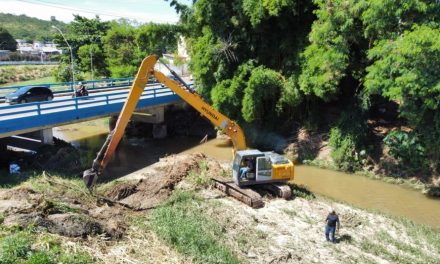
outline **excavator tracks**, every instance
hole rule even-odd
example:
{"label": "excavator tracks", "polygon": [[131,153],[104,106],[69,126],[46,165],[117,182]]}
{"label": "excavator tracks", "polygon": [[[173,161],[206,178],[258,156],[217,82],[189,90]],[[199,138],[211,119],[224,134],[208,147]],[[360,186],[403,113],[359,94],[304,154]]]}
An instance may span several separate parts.
{"label": "excavator tracks", "polygon": [[253,208],[260,208],[264,206],[261,195],[249,188],[241,188],[234,183],[235,182],[225,180],[220,178],[211,178],[214,182],[215,187],[228,195],[229,195],[244,203]]}
{"label": "excavator tracks", "polygon": [[259,187],[266,190],[276,196],[287,200],[291,198],[292,194],[291,188],[286,184],[278,183],[268,183],[270,184],[266,184],[259,186]]}
{"label": "excavator tracks", "polygon": [[[262,196],[258,192],[249,188],[242,188],[238,186],[232,181],[225,180],[220,178],[212,178],[213,181],[216,188],[253,208],[260,208],[264,206],[264,201],[263,203]],[[277,183],[268,183],[266,184],[258,185],[257,189],[262,189],[278,197],[285,199],[290,199],[292,194],[291,188],[287,184]]]}

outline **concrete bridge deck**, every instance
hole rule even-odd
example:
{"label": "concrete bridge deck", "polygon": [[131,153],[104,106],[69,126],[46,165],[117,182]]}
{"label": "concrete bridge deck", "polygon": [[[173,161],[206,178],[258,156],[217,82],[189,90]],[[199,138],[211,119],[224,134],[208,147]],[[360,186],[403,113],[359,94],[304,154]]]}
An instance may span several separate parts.
{"label": "concrete bridge deck", "polygon": [[[58,100],[54,101],[20,104],[18,105],[6,105],[0,106],[0,138],[8,137],[14,135],[40,130],[57,126],[79,122],[119,113],[128,95],[129,90],[122,90],[104,94],[97,93],[91,96]],[[142,109],[181,102],[181,99],[168,88],[159,86],[153,87],[147,85],[137,105],[137,110]]]}

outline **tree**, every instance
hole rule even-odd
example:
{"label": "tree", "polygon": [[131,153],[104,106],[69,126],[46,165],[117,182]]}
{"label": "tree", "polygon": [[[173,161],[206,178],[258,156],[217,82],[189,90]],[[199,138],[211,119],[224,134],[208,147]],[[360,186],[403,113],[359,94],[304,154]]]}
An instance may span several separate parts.
{"label": "tree", "polygon": [[386,1],[378,0],[371,0],[369,1],[362,1],[364,6],[366,7],[364,12],[362,14],[362,20],[365,26],[364,30],[365,36],[369,38],[369,41],[372,45],[374,41],[384,39],[393,39],[400,35],[405,31],[411,29],[414,24],[419,24],[430,23],[434,21],[439,21],[440,17],[440,6],[438,1],[424,0],[390,0]]}
{"label": "tree", "polygon": [[365,85],[369,93],[380,93],[392,100],[396,100],[400,103],[401,115],[409,120],[414,124],[418,124],[423,116],[424,111],[433,111],[440,110],[440,68],[437,66],[440,65],[440,29],[424,26],[417,26],[411,31],[406,31],[402,37],[392,41],[384,40],[369,52],[370,59],[375,60],[374,64],[367,68],[368,72],[366,79]]}
{"label": "tree", "polygon": [[90,72],[93,70],[93,76],[107,76],[109,72],[107,68],[108,67],[106,62],[104,53],[101,47],[97,44],[93,43],[94,44],[88,44],[81,46],[78,50],[78,55],[80,66],[82,72]]}
{"label": "tree", "polygon": [[149,23],[144,25],[143,25],[137,30],[136,41],[141,51],[145,54],[153,54],[161,55],[167,52],[172,53],[177,50],[177,45],[179,34],[179,27],[175,25],[165,24],[161,24]]}
{"label": "tree", "polygon": [[107,61],[112,77],[131,77],[135,75],[142,59],[141,52],[136,40],[136,29],[126,21],[122,21],[120,22],[112,22],[111,27],[107,33],[103,38],[104,47],[104,51],[106,55]]}
{"label": "tree", "polygon": [[279,100],[284,84],[282,75],[272,70],[268,69],[263,66],[260,66],[252,70],[247,86],[244,91],[244,94],[242,106],[242,115],[245,121],[249,122],[254,122],[261,126],[263,125],[267,128],[276,123],[273,113]]}
{"label": "tree", "polygon": [[367,69],[368,73],[366,77],[365,86],[369,94],[380,94],[390,99],[399,103],[399,109],[401,117],[407,119],[417,132],[421,133],[423,139],[430,155],[438,165],[440,161],[440,150],[438,147],[440,143],[440,67],[440,28],[434,27],[426,26],[415,26],[412,30],[404,32],[403,36],[395,40],[383,40],[374,48],[369,51],[369,59],[376,61]]}
{"label": "tree", "polygon": [[[104,36],[110,27],[109,22],[102,22],[98,16],[92,19],[89,19],[75,14],[73,21],[66,27],[67,31],[63,33],[72,50],[75,64],[78,64],[76,71],[81,70],[83,73],[90,72],[90,67],[82,67],[85,65],[90,65],[90,56],[93,56],[94,71],[101,76],[108,76],[108,66],[103,53],[102,54],[103,46],[102,36]],[[70,64],[70,53],[66,52],[61,57],[61,62],[58,73],[63,72],[66,67],[65,63]],[[60,34],[56,34],[55,41],[60,47],[68,48],[64,39]],[[56,75],[57,79],[61,81],[69,81],[69,79],[65,79],[65,75]],[[90,47],[94,47],[91,52],[95,51],[98,53],[90,55]],[[78,76],[78,78],[83,78],[82,76]]]}
{"label": "tree", "polygon": [[241,113],[242,103],[245,89],[251,75],[252,71],[255,67],[256,61],[251,60],[239,66],[236,73],[234,75],[233,79],[228,79],[223,81],[219,83],[212,89],[211,94],[211,99],[212,97],[214,107],[231,118],[237,120],[242,120]]}
{"label": "tree", "polygon": [[0,27],[0,49],[14,51],[16,51],[17,47],[17,43],[13,37],[7,30],[2,27]]}
{"label": "tree", "polygon": [[[253,61],[254,67],[261,65],[264,69],[277,71],[281,79],[298,79],[300,67],[299,53],[306,44],[306,38],[313,20],[312,5],[309,1],[291,0],[261,1],[239,0],[228,1],[220,0],[211,1],[205,0],[199,0],[191,7],[183,7],[172,1],[171,2],[182,15],[181,19],[183,31],[187,38],[191,58],[190,65],[196,81],[198,89],[204,98],[213,100],[215,106],[236,116],[242,106],[237,106],[237,100],[241,105],[244,88],[248,87],[249,76],[240,76],[243,72],[240,68],[246,68],[249,61]],[[263,115],[269,116],[283,110],[298,106],[298,99],[288,100],[284,87],[274,87],[274,94],[278,92],[284,96],[283,102],[271,104],[272,109],[266,109]],[[298,90],[292,85],[288,87],[290,94],[299,95]],[[238,116],[237,120],[244,120],[242,116]],[[249,87],[248,91],[249,97],[251,92]],[[227,111],[228,106],[233,108]]]}
{"label": "tree", "polygon": [[312,30],[309,36],[311,44],[307,47],[302,55],[303,61],[301,75],[299,81],[301,89],[306,95],[313,95],[325,101],[330,101],[338,98],[338,94],[341,90],[341,84],[345,81],[350,81],[349,88],[351,97],[355,92],[357,83],[362,79],[364,69],[367,63],[365,52],[368,48],[367,43],[361,31],[362,25],[360,18],[363,8],[362,1],[347,0],[314,0],[318,7],[315,13],[318,19],[313,23]]}
{"label": "tree", "polygon": [[[378,94],[399,104],[400,116],[410,125],[418,139],[426,146],[426,157],[440,165],[440,114],[439,57],[438,51],[440,20],[440,1],[422,0],[263,0],[196,0],[191,7],[183,5],[176,0],[169,0],[170,4],[181,16],[180,25],[187,41],[191,58],[190,65],[200,93],[217,108],[242,124],[279,129],[281,125],[271,126],[275,123],[289,125],[289,121],[296,120],[318,128],[322,111],[330,107],[335,108],[342,116],[324,120],[325,127],[332,127],[333,149],[339,163],[352,165],[358,161],[353,155],[364,148],[368,128],[365,124],[373,95]],[[353,113],[363,124],[359,130],[352,118],[345,118]]]}

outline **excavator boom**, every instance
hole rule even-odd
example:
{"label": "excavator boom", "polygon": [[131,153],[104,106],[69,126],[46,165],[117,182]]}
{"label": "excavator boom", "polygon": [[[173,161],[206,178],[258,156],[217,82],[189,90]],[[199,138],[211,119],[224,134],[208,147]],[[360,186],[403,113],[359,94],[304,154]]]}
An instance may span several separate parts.
{"label": "excavator boom", "polygon": [[175,81],[168,78],[162,73],[158,71],[154,71],[154,77],[166,86],[167,86],[184,100],[208,119],[216,126],[222,129],[231,139],[233,143],[234,150],[243,150],[247,148],[244,134],[241,128],[234,122],[227,117],[216,110],[210,105],[204,101],[198,93],[183,88],[180,84]]}
{"label": "excavator boom", "polygon": [[216,110],[202,99],[200,95],[188,87],[178,75],[170,69],[170,71],[182,84],[172,80],[159,71],[154,70],[155,65],[159,59],[155,54],[147,57],[143,60],[132,86],[128,97],[122,109],[114,129],[109,135],[94,161],[91,169],[84,171],[83,176],[84,181],[89,189],[93,187],[98,177],[103,171],[117,147],[124,133],[126,127],[132,115],[150,76],[153,75],[161,83],[168,87],[185,101],[207,118],[216,126],[222,129],[231,139],[233,143],[235,151],[246,149],[246,143],[244,134],[241,128],[234,122]]}

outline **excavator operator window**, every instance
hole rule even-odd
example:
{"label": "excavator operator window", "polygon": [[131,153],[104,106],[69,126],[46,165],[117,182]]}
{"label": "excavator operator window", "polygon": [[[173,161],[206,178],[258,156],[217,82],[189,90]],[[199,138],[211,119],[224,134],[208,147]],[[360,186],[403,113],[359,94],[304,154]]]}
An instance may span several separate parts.
{"label": "excavator operator window", "polygon": [[255,178],[255,157],[246,157],[242,159],[239,168],[239,175],[241,180],[254,180]]}
{"label": "excavator operator window", "polygon": [[269,180],[271,179],[272,167],[272,163],[269,157],[260,157],[258,158],[257,159],[257,181],[260,180]]}

